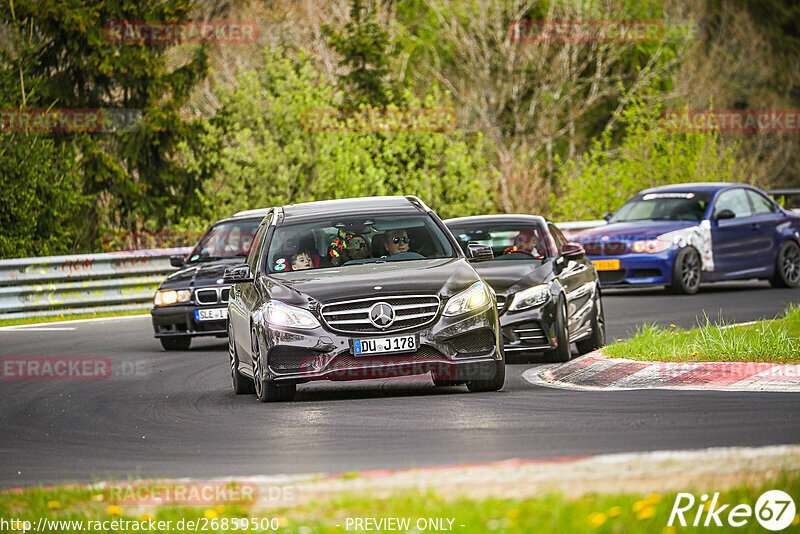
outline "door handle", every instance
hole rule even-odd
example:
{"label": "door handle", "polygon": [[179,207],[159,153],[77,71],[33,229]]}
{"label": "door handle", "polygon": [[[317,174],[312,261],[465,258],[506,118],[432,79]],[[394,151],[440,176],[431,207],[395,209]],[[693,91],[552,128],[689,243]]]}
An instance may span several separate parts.
{"label": "door handle", "polygon": [[750,228],[753,231],[757,231],[760,229],[760,225],[758,224],[752,224],[751,223]]}

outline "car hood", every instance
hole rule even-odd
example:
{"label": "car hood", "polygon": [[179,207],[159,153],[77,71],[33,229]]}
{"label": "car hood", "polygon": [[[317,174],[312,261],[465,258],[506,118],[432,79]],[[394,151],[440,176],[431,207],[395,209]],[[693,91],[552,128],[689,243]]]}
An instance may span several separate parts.
{"label": "car hood", "polygon": [[615,223],[606,225],[595,228],[579,231],[578,236],[578,242],[589,242],[603,239],[607,237],[608,240],[621,241],[631,241],[647,239],[651,239],[663,234],[674,231],[688,228],[699,225],[699,221],[638,221],[634,222]]}
{"label": "car hood", "polygon": [[369,263],[344,267],[289,272],[260,278],[272,298],[299,305],[306,305],[315,301],[322,305],[334,302],[388,295],[431,295],[450,296],[464,289],[480,279],[471,265],[463,258],[447,258],[441,259],[412,260],[399,262]]}
{"label": "car hood", "polygon": [[196,287],[214,286],[220,284],[224,274],[224,271],[234,265],[241,264],[244,258],[237,257],[218,261],[202,263],[183,268],[173,273],[163,280],[159,289],[182,289]]}
{"label": "car hood", "polygon": [[540,263],[517,262],[509,261],[503,263],[487,262],[476,265],[475,269],[484,280],[489,283],[498,295],[509,295],[521,290],[547,281],[553,272],[553,263],[550,259]]}

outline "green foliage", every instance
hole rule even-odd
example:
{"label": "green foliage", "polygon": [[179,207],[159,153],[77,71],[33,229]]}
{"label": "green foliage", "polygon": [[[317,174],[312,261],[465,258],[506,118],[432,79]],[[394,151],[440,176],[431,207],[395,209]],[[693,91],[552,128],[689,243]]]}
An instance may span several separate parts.
{"label": "green foliage", "polygon": [[[314,131],[309,126],[315,116],[335,116],[339,104],[336,93],[314,69],[308,57],[288,58],[280,51],[265,51],[263,64],[255,71],[241,72],[234,90],[221,90],[222,107],[214,118],[204,123],[205,129],[196,146],[184,145],[184,154],[193,173],[206,177],[203,193],[209,217],[227,216],[238,210],[316,200],[377,195],[415,194],[419,196],[443,217],[486,212],[492,207],[488,184],[488,165],[480,148],[482,139],[467,140],[462,132],[404,131],[389,118],[381,131],[363,130],[343,120],[335,131]],[[436,106],[433,96],[422,103],[409,95],[410,108],[427,109]]]}
{"label": "green foliage", "polygon": [[351,19],[346,25],[343,33],[336,32],[328,25],[323,26],[323,31],[329,38],[328,45],[342,56],[339,65],[346,70],[339,77],[338,84],[345,96],[344,107],[357,107],[361,105],[386,106],[392,102],[398,103],[399,87],[387,78],[390,70],[390,62],[393,56],[389,34],[377,21],[373,5],[369,10],[363,6],[362,0],[352,0],[350,15]]}
{"label": "green foliage", "polygon": [[784,319],[767,320],[740,326],[725,323],[720,319],[716,325],[706,317],[704,326],[687,330],[678,329],[673,325],[666,327],[649,324],[642,325],[631,339],[613,344],[603,349],[605,354],[611,357],[648,361],[689,362],[718,362],[725,361],[787,363],[800,363],[800,308],[791,307],[786,310]]}
{"label": "green foliage", "polygon": [[623,136],[618,145],[612,142],[611,130],[607,130],[579,160],[557,161],[561,190],[550,199],[554,218],[567,220],[599,219],[605,212],[615,211],[627,200],[642,189],[666,184],[711,181],[732,182],[738,178],[734,157],[736,147],[722,148],[715,133],[689,132],[674,132],[666,128],[661,117],[661,106],[644,103],[642,99],[633,96],[619,117],[625,127]]}
{"label": "green foliage", "polygon": [[3,193],[3,201],[0,206],[0,258],[26,257],[64,254],[72,251],[80,233],[80,222],[82,214],[88,204],[79,189],[74,153],[69,146],[56,143],[50,139],[19,134],[1,134],[0,139],[0,189]]}
{"label": "green foliage", "polygon": [[[1,100],[11,107],[138,110],[143,117],[139,130],[129,133],[80,133],[56,134],[52,143],[72,146],[76,150],[83,191],[93,200],[82,222],[89,231],[81,246],[85,248],[96,239],[101,227],[109,225],[131,229],[141,225],[159,228],[169,221],[198,209],[196,184],[189,180],[174,158],[179,143],[194,136],[194,125],[180,116],[194,86],[205,76],[207,69],[206,48],[201,45],[182,45],[178,52],[167,45],[145,43],[120,45],[107,37],[105,26],[112,21],[160,21],[179,22],[188,20],[193,4],[184,0],[160,0],[152,2],[132,2],[121,0],[85,3],[72,0],[17,0],[0,3],[0,16],[7,24],[9,42],[0,51]],[[25,94],[18,88],[20,76],[24,79]]]}

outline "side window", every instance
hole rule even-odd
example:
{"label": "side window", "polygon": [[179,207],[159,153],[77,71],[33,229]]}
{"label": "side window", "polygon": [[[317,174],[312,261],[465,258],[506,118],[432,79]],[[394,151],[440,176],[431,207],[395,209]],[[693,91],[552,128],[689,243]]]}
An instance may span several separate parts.
{"label": "side window", "polygon": [[259,227],[254,239],[247,258],[247,262],[250,267],[251,273],[255,274],[257,272],[258,260],[263,245],[264,237],[269,226],[269,219],[271,219],[271,214]]}
{"label": "side window", "polygon": [[714,211],[715,216],[724,210],[729,210],[733,212],[736,218],[747,217],[752,216],[752,211],[744,188],[740,188],[723,191],[717,199]]}
{"label": "side window", "polygon": [[559,255],[563,247],[568,241],[561,231],[552,223],[548,223],[549,234],[552,235],[552,239],[556,242],[548,242],[548,252],[550,255],[557,256]]}
{"label": "side window", "polygon": [[752,204],[753,210],[755,214],[773,213],[775,209],[774,205],[771,201],[761,194],[755,191],[747,190],[747,194]]}

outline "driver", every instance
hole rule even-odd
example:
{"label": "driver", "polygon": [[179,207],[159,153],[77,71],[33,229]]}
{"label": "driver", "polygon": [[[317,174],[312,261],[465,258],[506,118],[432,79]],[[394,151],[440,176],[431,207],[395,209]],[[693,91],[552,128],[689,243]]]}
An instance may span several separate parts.
{"label": "driver", "polygon": [[518,252],[529,254],[533,256],[539,256],[540,254],[537,249],[538,241],[535,231],[531,230],[520,230],[514,239],[514,245],[505,249],[503,254]]}
{"label": "driver", "polygon": [[384,237],[384,246],[389,256],[409,251],[409,239],[405,229],[387,230]]}

